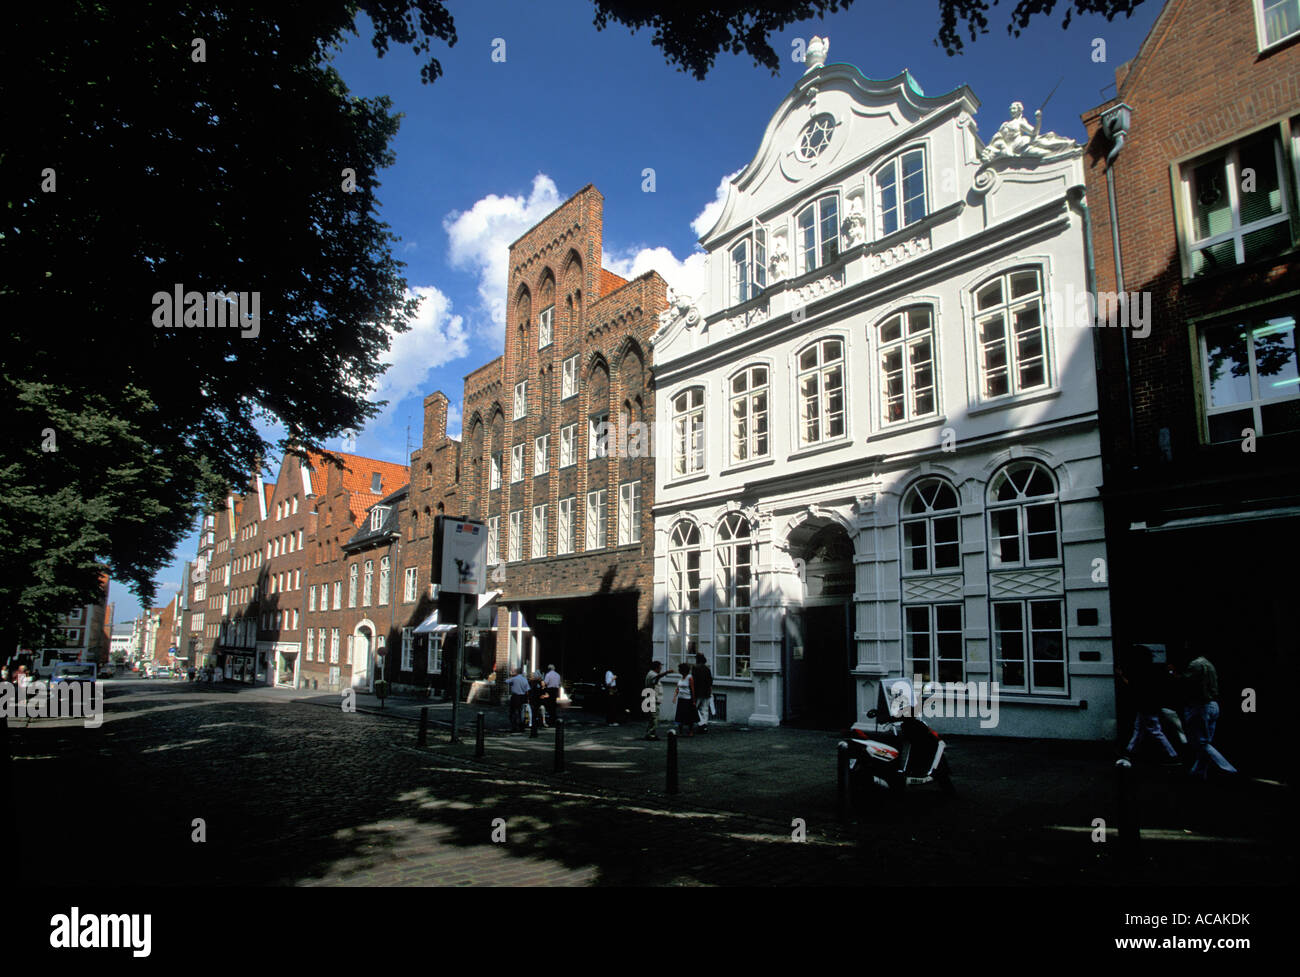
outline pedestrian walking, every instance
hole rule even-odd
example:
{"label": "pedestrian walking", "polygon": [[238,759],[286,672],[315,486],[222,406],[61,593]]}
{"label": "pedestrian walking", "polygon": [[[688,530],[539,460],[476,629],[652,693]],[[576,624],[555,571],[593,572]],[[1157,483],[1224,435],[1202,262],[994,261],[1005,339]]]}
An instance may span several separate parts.
{"label": "pedestrian walking", "polygon": [[646,740],[658,740],[657,731],[659,715],[662,703],[662,680],[666,674],[660,661],[656,660],[651,662],[650,668],[645,677],[644,689],[650,690],[650,694],[643,697],[648,713],[648,724],[646,736]]}
{"label": "pedestrian walking", "polygon": [[14,683],[19,689],[23,689],[27,686],[29,678],[25,664],[18,667]]}
{"label": "pedestrian walking", "polygon": [[1199,655],[1187,664],[1183,677],[1186,698],[1184,724],[1195,759],[1189,773],[1192,778],[1203,781],[1207,779],[1209,767],[1212,763],[1225,773],[1235,774],[1238,770],[1212,745],[1219,713],[1217,671],[1205,656]]}
{"label": "pedestrian walking", "polygon": [[619,713],[618,700],[617,676],[611,668],[606,670],[604,679],[606,700],[607,726],[618,726]]}
{"label": "pedestrian walking", "polygon": [[713,678],[705,656],[701,653],[697,653],[695,666],[692,670],[693,698],[697,711],[699,720],[699,729],[701,733],[706,732],[714,709],[712,692]]}
{"label": "pedestrian walking", "polygon": [[694,736],[694,728],[699,718],[693,699],[694,695],[693,679],[691,666],[684,660],[679,667],[680,676],[675,693],[675,721],[680,731],[684,727],[688,730],[687,736]]}
{"label": "pedestrian walking", "polygon": [[1161,725],[1161,716],[1167,672],[1163,661],[1156,662],[1149,648],[1137,646],[1130,651],[1128,670],[1120,669],[1120,682],[1130,690],[1135,708],[1135,718],[1132,734],[1124,753],[1132,760],[1144,739],[1151,739],[1162,749],[1168,761],[1178,763],[1178,753],[1166,736]]}
{"label": "pedestrian walking", "polygon": [[534,669],[529,678],[530,689],[529,694],[529,703],[532,713],[531,726],[536,727],[547,727],[542,707],[543,691],[543,679],[541,673]]}
{"label": "pedestrian walking", "polygon": [[544,701],[546,712],[550,725],[554,726],[557,721],[557,712],[562,683],[561,677],[554,664],[550,664],[543,679],[545,699]]}
{"label": "pedestrian walking", "polygon": [[523,675],[519,667],[511,667],[511,677],[507,683],[510,695],[509,704],[509,717],[512,732],[522,732],[524,728],[522,711],[530,690],[528,679]]}

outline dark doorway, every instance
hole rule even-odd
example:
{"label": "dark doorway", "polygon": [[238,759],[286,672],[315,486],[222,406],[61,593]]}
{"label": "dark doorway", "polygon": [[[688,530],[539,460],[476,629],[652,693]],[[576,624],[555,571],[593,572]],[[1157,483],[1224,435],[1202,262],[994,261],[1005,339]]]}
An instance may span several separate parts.
{"label": "dark doorway", "polygon": [[838,729],[851,724],[856,718],[855,690],[852,670],[855,660],[851,618],[854,583],[853,545],[846,531],[837,523],[802,526],[791,535],[792,550],[803,561],[804,607],[789,611],[786,630],[784,719],[790,724],[809,728]]}

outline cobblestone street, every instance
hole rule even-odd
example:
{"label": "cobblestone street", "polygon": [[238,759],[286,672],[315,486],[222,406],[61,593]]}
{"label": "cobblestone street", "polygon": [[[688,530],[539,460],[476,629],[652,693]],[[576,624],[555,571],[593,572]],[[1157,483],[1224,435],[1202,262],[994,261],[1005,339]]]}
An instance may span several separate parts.
{"label": "cobblestone street", "polygon": [[[1092,816],[1112,818],[1105,748],[1057,744],[1051,769],[1016,782],[1017,745],[959,743],[953,755],[963,794],[950,804],[936,793],[917,791],[904,808],[860,826],[836,820],[833,736],[799,731],[718,731],[682,744],[683,794],[671,799],[662,793],[663,743],[646,744],[635,727],[573,729],[566,774],[550,774],[550,738],[490,736],[486,761],[472,760],[473,744],[448,745],[445,729],[432,731],[428,748],[417,748],[415,722],[321,707],[265,691],[225,689],[194,691],[180,683],[110,682],[103,727],[51,721],[10,724],[19,831],[70,821],[67,813],[88,802],[120,842],[42,847],[42,858],[19,863],[31,883],[186,885],[686,885],[1106,883],[1129,880],[1113,859],[1114,846],[1090,841]],[[1245,813],[1227,792],[1253,785],[1212,786],[1189,812],[1183,785],[1154,780],[1146,786],[1145,873],[1132,882],[1281,883],[1292,866],[1282,799],[1259,793]],[[806,842],[792,841],[792,815],[805,819]],[[194,818],[205,822],[206,842],[192,841]]]}

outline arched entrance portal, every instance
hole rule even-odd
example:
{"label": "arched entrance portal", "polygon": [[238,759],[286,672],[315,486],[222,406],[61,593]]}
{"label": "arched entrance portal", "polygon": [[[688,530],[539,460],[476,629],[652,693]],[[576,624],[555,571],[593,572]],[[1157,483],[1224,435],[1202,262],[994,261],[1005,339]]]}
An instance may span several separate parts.
{"label": "arched entrance portal", "polygon": [[855,689],[851,671],[855,662],[852,618],[852,596],[855,588],[854,547],[844,527],[830,520],[813,520],[801,525],[790,534],[790,552],[799,562],[803,584],[803,605],[788,609],[784,655],[785,688],[784,719],[787,723],[816,728],[840,728],[852,723],[856,715]]}
{"label": "arched entrance portal", "polygon": [[383,677],[375,674],[374,635],[372,626],[367,622],[362,622],[356,626],[353,637],[352,660],[352,674],[351,687],[361,689],[372,690],[375,679]]}

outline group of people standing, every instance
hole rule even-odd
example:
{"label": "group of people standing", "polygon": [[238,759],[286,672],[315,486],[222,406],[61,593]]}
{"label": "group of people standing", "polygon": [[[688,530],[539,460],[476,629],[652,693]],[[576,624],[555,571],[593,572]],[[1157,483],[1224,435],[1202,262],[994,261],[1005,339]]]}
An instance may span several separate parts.
{"label": "group of people standing", "polygon": [[[702,733],[707,732],[710,719],[716,712],[713,700],[713,678],[704,654],[697,654],[695,666],[683,661],[678,668],[679,678],[674,695],[675,708],[674,719],[678,731],[685,730],[685,735],[692,737],[697,729]],[[645,679],[645,688],[649,693],[644,699],[648,716],[647,740],[656,740],[660,708],[662,704],[662,681],[670,672],[664,670],[662,662],[653,660]]]}
{"label": "group of people standing", "polygon": [[[518,666],[511,667],[511,676],[507,683],[510,695],[509,714],[512,732],[522,732],[529,726],[547,728],[555,725],[561,689],[561,677],[552,663],[544,675],[535,670],[526,677]],[[525,724],[523,712],[526,703],[532,715],[530,724]]]}
{"label": "group of people standing", "polygon": [[1197,780],[1206,780],[1211,764],[1228,775],[1238,771],[1213,745],[1219,711],[1217,670],[1202,654],[1190,659],[1180,668],[1142,645],[1132,650],[1128,666],[1120,671],[1120,680],[1132,693],[1136,712],[1132,735],[1125,750],[1126,757],[1132,759],[1144,739],[1150,739],[1162,750],[1171,766],[1183,762],[1162,727],[1162,716],[1177,716],[1166,707],[1169,702],[1181,700],[1183,725],[1172,724],[1176,734],[1186,739],[1192,760],[1188,775]]}

